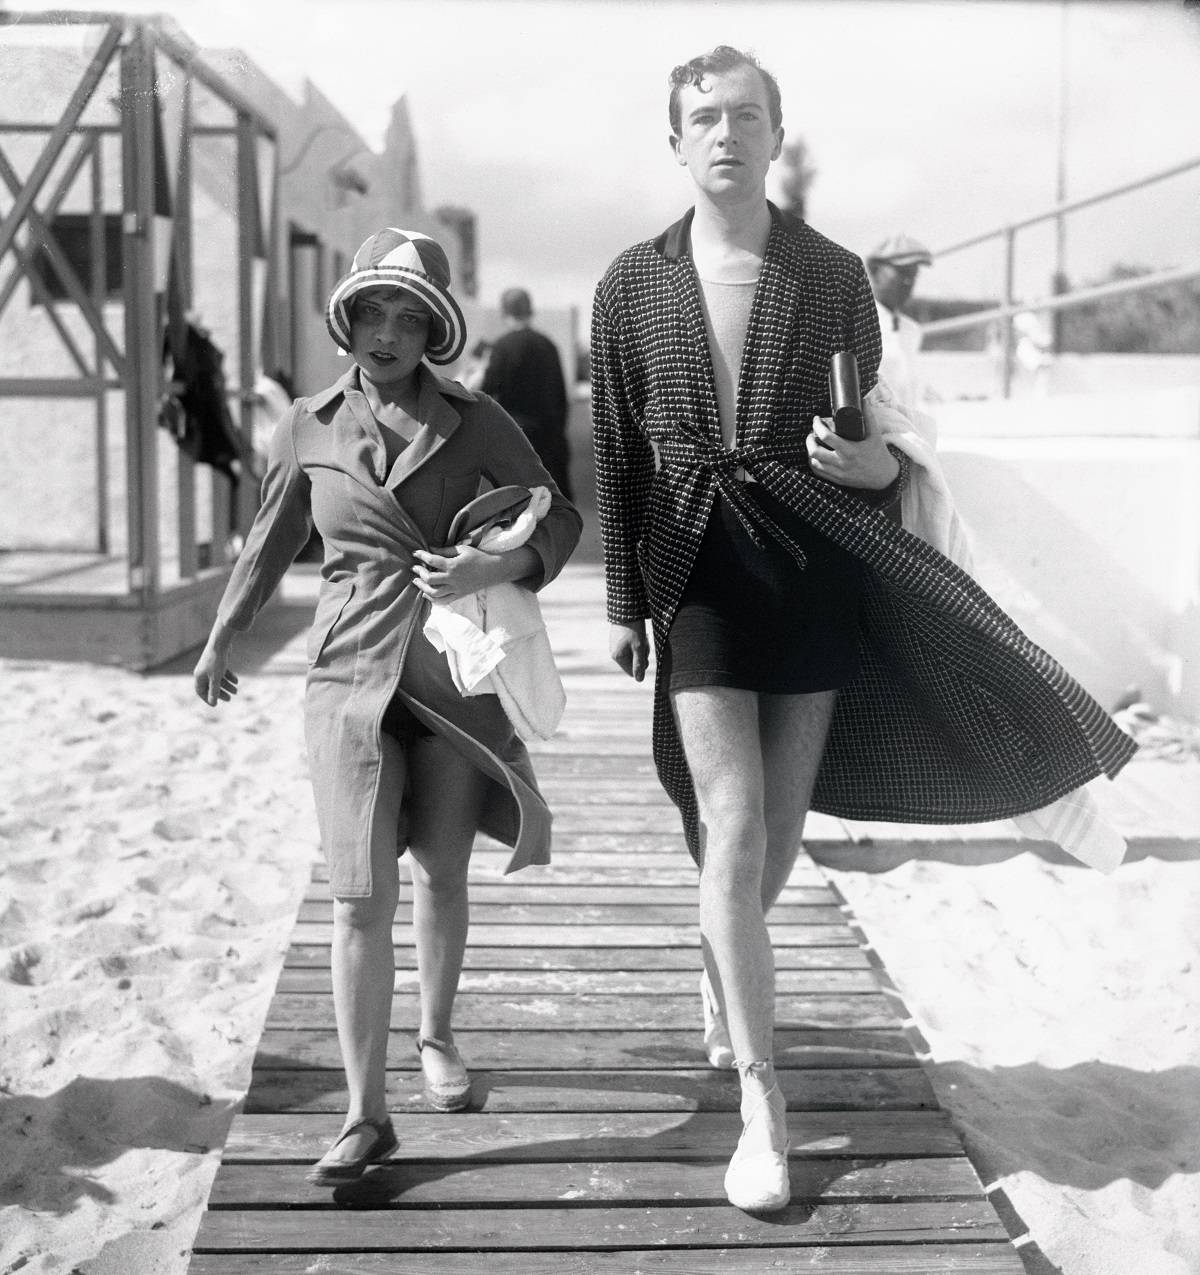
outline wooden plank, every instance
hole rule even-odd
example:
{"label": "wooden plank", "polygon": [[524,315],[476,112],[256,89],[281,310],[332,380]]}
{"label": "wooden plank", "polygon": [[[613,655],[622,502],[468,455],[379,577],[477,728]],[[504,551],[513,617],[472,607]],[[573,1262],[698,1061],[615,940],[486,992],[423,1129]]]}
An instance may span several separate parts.
{"label": "wooden plank", "polygon": [[[568,1200],[627,1205],[715,1200],[713,1164],[668,1161],[489,1164],[460,1163],[453,1166],[396,1160],[371,1170],[360,1184],[339,1189],[331,1200],[330,1188],[309,1185],[298,1165],[232,1165],[215,1181],[209,1207],[327,1208],[332,1205],[364,1207],[476,1206],[560,1204]],[[868,1160],[796,1159],[789,1164],[793,1201],[829,1202],[870,1199],[879,1202],[925,1198],[945,1201],[978,1197],[982,1187],[966,1156],[922,1159]]]}
{"label": "wooden plank", "polygon": [[[516,1030],[554,1025],[558,1030],[615,1029],[634,1023],[639,1030],[680,1029],[697,1026],[698,1010],[696,996],[641,997],[635,1000],[619,995],[582,995],[560,996],[544,994],[515,997],[468,993],[456,997],[455,1020],[481,1030]],[[777,998],[776,1021],[779,1026],[889,1027],[899,1022],[891,1002],[881,995],[787,995]],[[299,993],[276,995],[267,1013],[268,1027],[301,1029],[326,1025],[333,1021],[332,996]],[[399,1031],[420,1021],[420,997],[402,991],[392,997],[391,1026]]]}
{"label": "wooden plank", "polygon": [[[633,905],[640,904],[697,906],[699,894],[695,879],[690,885],[660,885],[648,880],[639,884],[613,883],[548,884],[540,881],[526,885],[525,874],[521,874],[508,881],[472,881],[470,887],[472,907],[487,903],[499,903],[523,906],[567,903],[594,906]],[[825,883],[818,885],[786,886],[776,906],[838,906],[838,895]],[[311,885],[305,901],[318,901],[328,907],[330,901],[327,892],[321,886]],[[413,888],[409,880],[400,882],[400,902],[411,901]]]}
{"label": "wooden plank", "polygon": [[[578,834],[555,838],[552,863],[528,868],[508,876],[503,875],[512,851],[494,848],[494,843],[481,841],[472,853],[471,883],[489,880],[501,884],[520,883],[547,888],[563,885],[591,884],[696,887],[698,872],[677,836],[664,834],[656,839],[648,835],[639,839],[636,854],[620,850],[628,839],[601,833]],[[826,885],[814,863],[807,859],[793,870],[791,884],[819,887]],[[325,887],[329,879],[323,862],[314,865],[313,884]],[[666,848],[655,849],[656,843]]]}
{"label": "wooden plank", "polygon": [[[518,1070],[544,1068],[550,1060],[560,1070],[643,1069],[651,1065],[662,1074],[705,1066],[699,1025],[687,1031],[575,1031],[543,1030],[483,1032],[462,1024],[455,1029],[455,1039],[473,1070]],[[919,1065],[905,1034],[899,1029],[824,1028],[776,1030],[773,1050],[778,1070],[799,1067],[915,1067]],[[341,1058],[332,1021],[325,1027],[300,1031],[267,1027],[261,1037],[255,1065],[268,1068],[303,1067],[341,1068]],[[391,1040],[393,1062],[400,1058],[399,1050],[412,1048],[412,1025]]]}
{"label": "wooden plank", "polygon": [[[544,943],[556,947],[686,947],[699,950],[700,939],[698,925],[613,925],[592,929],[566,925],[554,927],[478,923],[471,926],[471,941],[486,946],[532,948]],[[779,946],[856,946],[856,940],[844,924],[769,925],[772,941]],[[331,943],[332,923],[298,922],[293,933],[293,941],[304,944]],[[413,942],[412,926],[400,923],[393,927],[393,943],[409,947]]]}
{"label": "wooden plank", "polygon": [[[711,1159],[735,1144],[742,1127],[737,1113],[576,1113],[572,1114],[471,1112],[463,1114],[399,1115],[395,1122],[405,1159],[520,1161]],[[962,1153],[961,1143],[943,1111],[790,1112],[788,1120],[793,1157],[826,1156],[849,1158],[956,1156]],[[236,1115],[226,1143],[226,1161],[316,1161],[338,1134],[344,1121],[341,1115],[312,1114]]]}
{"label": "wooden plank", "polygon": [[829,1275],[1024,1275],[1026,1268],[1009,1243],[974,1240],[950,1244],[924,1243],[917,1245],[859,1245],[847,1236],[846,1246],[725,1248],[698,1250],[651,1250],[523,1252],[510,1259],[501,1253],[344,1253],[314,1252],[307,1254],[198,1254],[189,1266],[189,1275],[326,1275],[715,1275],[762,1275],[766,1272],[788,1273],[811,1267]]}
{"label": "wooden plank", "polygon": [[[505,902],[471,901],[471,926],[502,925],[527,926],[543,930],[547,927],[685,925],[697,922],[698,910],[695,902],[659,904],[653,901],[636,904],[594,904],[570,901],[560,902],[548,897],[542,902]],[[770,913],[772,926],[799,925],[838,926],[844,919],[837,905],[777,905]],[[297,918],[299,922],[322,922],[331,919],[332,903],[324,900],[302,901]]]}
{"label": "wooden plank", "polygon": [[[494,1113],[527,1111],[556,1112],[637,1111],[738,1111],[740,1090],[731,1072],[710,1069],[667,1072],[656,1070],[587,1071],[539,1070],[482,1071],[473,1067],[473,1108]],[[915,1067],[872,1069],[781,1069],[777,1074],[790,1110],[930,1110],[938,1105],[923,1070]],[[244,1110],[249,1114],[292,1113],[303,1111],[344,1113],[349,1107],[349,1097],[340,1070],[258,1068],[254,1071]],[[428,1112],[419,1069],[387,1072],[387,1103],[391,1112]]]}
{"label": "wooden plank", "polygon": [[[639,1244],[701,1249],[729,1243],[745,1246],[777,1244],[784,1226],[792,1244],[945,1242],[953,1239],[998,1240],[1007,1237],[994,1211],[985,1199],[894,1203],[848,1202],[832,1204],[797,1202],[767,1218],[758,1218],[721,1204],[711,1206],[615,1208],[448,1208],[404,1210],[402,1219],[389,1210],[372,1209],[285,1211],[218,1209],[204,1214],[194,1249],[260,1248],[271,1252],[304,1251],[485,1250],[519,1251],[564,1246],[577,1249],[626,1248],[635,1225]],[[714,1198],[720,1194],[724,1163],[711,1167]]]}
{"label": "wooden plank", "polygon": [[[546,946],[524,948],[472,946],[466,950],[465,967],[466,972],[489,970],[529,971],[687,971],[693,981],[698,979],[701,963],[698,949],[686,948],[656,949],[651,948],[587,947],[569,948]],[[774,953],[777,978],[793,970],[867,969],[871,964],[868,955],[859,947],[789,947],[777,947]],[[329,969],[331,946],[296,942],[292,944],[285,955],[285,966],[290,969]],[[393,949],[397,970],[415,970],[415,953],[411,947],[398,946]]]}
{"label": "wooden plank", "polygon": [[[541,969],[537,970],[464,971],[459,982],[459,994],[529,995],[544,994],[581,996],[603,994],[650,996],[679,995],[692,996],[697,1023],[701,1012],[696,971],[649,970],[632,972]],[[875,971],[868,969],[781,970],[776,972],[776,994],[877,994],[881,988]],[[284,968],[277,983],[276,993],[332,994],[332,982],[328,967],[321,969]],[[412,993],[419,991],[419,978],[416,969],[402,969],[395,972],[395,990]]]}

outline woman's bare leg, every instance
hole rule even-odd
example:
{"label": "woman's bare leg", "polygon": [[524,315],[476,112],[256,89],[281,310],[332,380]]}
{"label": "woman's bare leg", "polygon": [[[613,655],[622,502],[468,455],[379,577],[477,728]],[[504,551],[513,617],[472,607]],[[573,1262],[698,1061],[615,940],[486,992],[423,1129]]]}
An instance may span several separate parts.
{"label": "woman's bare leg", "polygon": [[[420,1037],[453,1044],[451,1018],[462,969],[469,924],[468,869],[487,781],[484,775],[441,738],[421,739],[411,750],[413,804],[410,837],[414,934],[421,990]],[[422,1063],[431,1079],[450,1078],[453,1060],[428,1049]]]}

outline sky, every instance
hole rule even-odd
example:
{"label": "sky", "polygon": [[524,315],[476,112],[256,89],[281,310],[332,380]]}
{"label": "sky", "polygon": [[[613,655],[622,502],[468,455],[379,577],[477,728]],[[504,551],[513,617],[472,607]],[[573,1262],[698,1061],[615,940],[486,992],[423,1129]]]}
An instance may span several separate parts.
{"label": "sky", "polygon": [[[781,82],[785,133],[804,138],[817,171],[807,214],[815,228],[862,254],[887,235],[905,230],[937,250],[1054,206],[1061,153],[1067,198],[1081,198],[1200,157],[1200,6],[1185,0],[398,0],[292,0],[286,5],[238,0],[128,0],[123,10],[169,13],[202,47],[238,47],[293,93],[309,77],[377,148],[397,97],[405,96],[417,138],[425,203],[466,205],[477,212],[483,302],[514,282],[529,286],[540,306],[589,305],[595,281],[623,246],[658,233],[691,203],[689,180],[668,151],[667,78],[672,65],[722,42],[752,50]],[[1076,279],[1100,279],[1116,261],[1154,266],[1200,263],[1200,170],[1067,221],[1067,270]],[[996,296],[1002,263],[993,245],[948,255],[923,274],[921,290],[932,296]],[[1053,231],[1047,227],[1018,235],[1018,289],[1026,296],[1046,293]],[[73,0],[72,9],[109,9],[107,4]],[[39,11],[43,5],[18,3],[2,7]]]}

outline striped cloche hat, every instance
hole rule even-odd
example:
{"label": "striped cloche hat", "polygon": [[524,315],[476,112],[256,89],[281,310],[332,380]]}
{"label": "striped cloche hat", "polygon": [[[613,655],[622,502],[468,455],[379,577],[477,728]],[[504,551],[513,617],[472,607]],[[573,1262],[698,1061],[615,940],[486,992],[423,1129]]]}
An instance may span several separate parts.
{"label": "striped cloche hat", "polygon": [[349,271],[333,288],[326,310],[327,327],[334,341],[346,352],[350,349],[350,320],[348,311],[350,299],[364,289],[383,286],[398,287],[410,292],[429,307],[435,317],[425,355],[432,364],[449,364],[459,357],[466,343],[466,325],[462,311],[450,292],[450,267],[445,251],[434,239],[420,232],[387,227],[370,236],[357,250]]}

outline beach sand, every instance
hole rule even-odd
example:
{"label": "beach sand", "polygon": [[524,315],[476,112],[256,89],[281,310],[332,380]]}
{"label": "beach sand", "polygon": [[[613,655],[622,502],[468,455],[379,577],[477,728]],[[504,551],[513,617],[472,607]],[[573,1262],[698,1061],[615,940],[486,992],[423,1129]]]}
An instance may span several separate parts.
{"label": "beach sand", "polygon": [[[236,706],[212,713],[195,698],[184,668],[149,677],[90,666],[1,662],[0,797],[0,1272],[182,1275],[232,1113],[248,1084],[251,1061],[316,844],[301,732],[301,682],[294,663],[279,676],[247,672]],[[1035,853],[1010,851],[966,865],[927,847],[830,869],[931,1047],[931,1074],[987,1183],[996,1183],[1033,1238],[1023,1248],[1030,1270],[1075,1275],[1176,1275],[1200,1271],[1200,973],[1200,827],[1195,841],[1134,858],[1109,878]],[[1200,791],[1192,762],[1167,775],[1169,791]]]}
{"label": "beach sand", "polygon": [[143,677],[105,667],[0,662],[0,862],[0,1271],[143,1275],[183,1272],[235,1106],[248,1086],[253,1055],[316,845],[301,734],[301,685],[295,677],[249,679],[234,712],[213,713],[196,698],[186,675]]}

